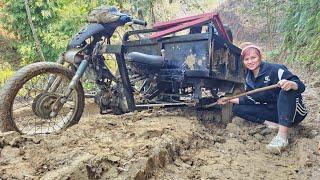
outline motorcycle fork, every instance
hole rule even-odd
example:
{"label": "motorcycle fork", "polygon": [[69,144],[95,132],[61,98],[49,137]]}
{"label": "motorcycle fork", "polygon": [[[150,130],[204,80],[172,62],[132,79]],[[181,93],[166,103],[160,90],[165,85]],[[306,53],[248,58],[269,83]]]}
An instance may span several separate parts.
{"label": "motorcycle fork", "polygon": [[89,61],[85,59],[83,60],[82,60],[76,72],[68,86],[63,95],[64,96],[60,96],[55,102],[52,107],[52,111],[50,114],[51,117],[55,117],[63,106],[66,103],[72,92],[76,87],[79,82],[85,71],[88,66]]}
{"label": "motorcycle fork", "polygon": [[[48,92],[55,92],[59,86],[62,80],[62,79],[63,78],[59,77],[54,76],[56,75],[50,74],[48,80],[48,82],[45,87],[45,91]],[[56,62],[57,63],[62,65],[63,63],[63,55],[64,57],[63,53],[62,56],[61,54]]]}

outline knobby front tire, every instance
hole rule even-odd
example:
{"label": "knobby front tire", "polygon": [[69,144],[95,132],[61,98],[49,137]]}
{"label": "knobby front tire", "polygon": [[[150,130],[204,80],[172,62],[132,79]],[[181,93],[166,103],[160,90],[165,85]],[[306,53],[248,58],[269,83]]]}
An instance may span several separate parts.
{"label": "knobby front tire", "polygon": [[[55,100],[62,95],[70,82],[74,74],[71,70],[57,63],[39,62],[24,67],[15,73],[13,77],[9,79],[1,90],[0,95],[0,124],[2,132],[9,131],[16,131],[22,134],[46,134],[56,132],[67,128],[75,124],[80,120],[84,107],[84,92],[81,83],[77,84],[70,97],[61,109],[56,117],[50,117],[51,107]],[[55,88],[50,88],[47,91],[45,88],[50,77],[54,77],[54,84],[57,84]]]}

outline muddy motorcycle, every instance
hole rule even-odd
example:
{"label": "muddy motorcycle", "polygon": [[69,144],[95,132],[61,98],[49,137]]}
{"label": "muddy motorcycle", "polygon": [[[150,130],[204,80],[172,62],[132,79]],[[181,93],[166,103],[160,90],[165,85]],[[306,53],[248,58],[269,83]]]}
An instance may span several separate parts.
{"label": "muddy motorcycle", "polygon": [[[135,30],[127,32],[123,37],[121,44],[111,44],[111,38],[117,28],[126,24],[134,24],[146,26],[144,21],[132,19],[129,15],[120,13],[117,9],[112,7],[107,9],[100,18],[93,18],[88,25],[77,33],[70,42],[67,49],[55,63],[43,62],[35,63],[22,68],[8,81],[1,91],[0,104],[1,131],[13,130],[23,134],[35,134],[50,133],[65,129],[75,124],[80,120],[85,104],[85,94],[83,88],[84,74],[90,74],[96,85],[96,92],[93,96],[95,102],[99,105],[101,114],[109,113],[120,114],[143,108],[182,106],[194,106],[201,107],[216,101],[219,96],[228,93],[233,93],[244,81],[244,70],[242,66],[240,55],[241,50],[232,44],[232,36],[229,30],[226,31],[218,15],[214,13],[209,13],[155,24],[151,29]],[[113,54],[116,60],[118,69],[118,77],[106,66],[105,53]],[[229,118],[231,112],[229,107],[221,108],[223,119]]]}

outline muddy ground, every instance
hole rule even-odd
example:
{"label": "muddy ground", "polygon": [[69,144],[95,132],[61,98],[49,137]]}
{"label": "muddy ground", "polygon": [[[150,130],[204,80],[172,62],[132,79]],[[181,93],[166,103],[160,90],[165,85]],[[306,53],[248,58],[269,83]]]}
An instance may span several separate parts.
{"label": "muddy ground", "polygon": [[[88,102],[84,115],[78,124],[58,134],[35,136],[22,136],[14,132],[2,133],[0,143],[1,150],[0,165],[0,179],[148,179],[282,179],[320,179],[320,171],[319,154],[317,150],[317,144],[320,140],[319,123],[319,97],[320,83],[314,75],[304,79],[308,86],[304,96],[307,102],[310,112],[306,120],[298,126],[291,130],[290,137],[290,145],[288,149],[279,155],[270,154],[265,150],[265,146],[277,132],[262,125],[252,124],[234,116],[231,122],[224,127],[217,119],[212,121],[199,120],[200,114],[196,110],[188,108],[147,110],[118,116],[114,115],[98,115],[98,107]],[[208,112],[201,112],[210,116]]]}

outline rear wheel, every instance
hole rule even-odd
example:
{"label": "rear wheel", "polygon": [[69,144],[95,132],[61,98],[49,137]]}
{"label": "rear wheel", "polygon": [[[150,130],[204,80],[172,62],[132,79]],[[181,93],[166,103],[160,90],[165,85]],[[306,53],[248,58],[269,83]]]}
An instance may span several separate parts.
{"label": "rear wheel", "polygon": [[72,71],[56,63],[49,63],[41,62],[29,65],[19,70],[6,84],[3,88],[0,95],[0,119],[2,131],[8,131],[12,130],[17,131],[22,134],[43,134],[55,132],[66,128],[75,124],[80,120],[84,107],[84,93],[81,83],[78,84],[66,102],[56,116],[51,117],[52,107],[56,100],[60,98],[64,93],[74,75]]}

